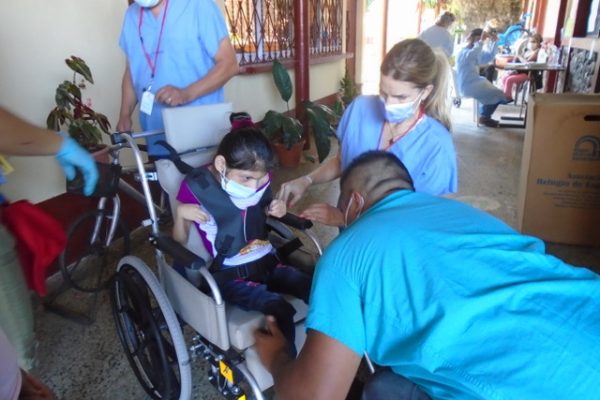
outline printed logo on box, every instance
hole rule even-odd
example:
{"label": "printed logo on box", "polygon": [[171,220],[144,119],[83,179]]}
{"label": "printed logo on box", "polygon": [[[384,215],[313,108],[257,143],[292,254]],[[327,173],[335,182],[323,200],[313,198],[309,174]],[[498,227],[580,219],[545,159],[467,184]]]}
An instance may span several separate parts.
{"label": "printed logo on box", "polygon": [[596,161],[600,161],[600,137],[589,135],[584,135],[578,139],[574,146],[572,158],[574,160]]}

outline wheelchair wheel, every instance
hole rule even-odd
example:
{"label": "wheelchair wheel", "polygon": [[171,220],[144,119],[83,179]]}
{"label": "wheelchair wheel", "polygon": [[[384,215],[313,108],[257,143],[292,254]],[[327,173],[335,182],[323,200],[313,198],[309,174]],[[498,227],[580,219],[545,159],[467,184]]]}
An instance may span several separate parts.
{"label": "wheelchair wheel", "polygon": [[96,292],[106,287],[113,275],[113,269],[108,267],[110,263],[116,263],[119,257],[126,255],[129,251],[129,233],[122,221],[118,221],[113,240],[107,246],[107,238],[113,218],[106,210],[94,210],[81,215],[69,228],[67,234],[67,241],[64,251],[60,254],[59,263],[64,280],[72,287],[83,292]]}
{"label": "wheelchair wheel", "polygon": [[128,360],[138,380],[148,395],[153,399],[189,399],[191,395],[191,370],[189,357],[180,326],[177,317],[156,277],[138,257],[126,256],[120,262],[112,287],[112,310],[118,335]]}

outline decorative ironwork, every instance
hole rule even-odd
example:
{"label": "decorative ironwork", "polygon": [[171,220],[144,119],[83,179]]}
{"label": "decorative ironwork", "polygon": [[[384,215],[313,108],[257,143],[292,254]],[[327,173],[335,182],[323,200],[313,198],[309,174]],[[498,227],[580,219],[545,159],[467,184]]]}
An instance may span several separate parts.
{"label": "decorative ironwork", "polygon": [[[293,0],[225,0],[226,19],[229,27],[230,39],[236,51],[240,65],[245,65],[269,62],[275,59],[287,59],[294,58],[294,27]],[[309,0],[310,24],[310,54],[315,55],[341,53],[342,49],[341,27],[342,23],[342,0]]]}

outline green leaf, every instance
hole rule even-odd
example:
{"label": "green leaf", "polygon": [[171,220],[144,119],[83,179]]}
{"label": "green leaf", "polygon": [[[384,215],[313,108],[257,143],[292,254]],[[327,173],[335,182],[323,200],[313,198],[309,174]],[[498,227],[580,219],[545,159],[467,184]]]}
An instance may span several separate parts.
{"label": "green leaf", "polygon": [[93,84],[94,83],[91,71],[83,59],[72,55],[70,59],[65,59],[65,62],[71,70],[83,76],[84,79]]}
{"label": "green leaf", "polygon": [[319,114],[318,108],[306,108],[306,111],[313,130],[313,134],[319,162],[322,162],[329,154],[331,145],[329,137],[334,133],[329,121],[322,116],[327,115],[321,110],[320,112],[323,114]]}
{"label": "green leaf", "polygon": [[282,99],[287,103],[290,99],[292,95],[293,89],[291,80],[289,74],[287,70],[278,60],[273,61],[272,70],[273,78],[276,86],[280,94]]}
{"label": "green leaf", "polygon": [[283,116],[282,121],[282,142],[289,149],[295,144],[301,141],[303,127],[299,120],[292,117]]}

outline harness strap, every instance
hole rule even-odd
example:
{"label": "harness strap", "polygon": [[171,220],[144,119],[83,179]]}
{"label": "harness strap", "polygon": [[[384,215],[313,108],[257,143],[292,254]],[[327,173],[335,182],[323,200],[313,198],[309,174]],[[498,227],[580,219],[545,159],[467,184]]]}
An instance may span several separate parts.
{"label": "harness strap", "polygon": [[194,168],[190,165],[181,160],[180,156],[174,148],[164,140],[160,140],[156,142],[156,144],[163,147],[168,151],[169,155],[167,158],[172,161],[177,168],[182,174],[186,174],[192,171]]}

